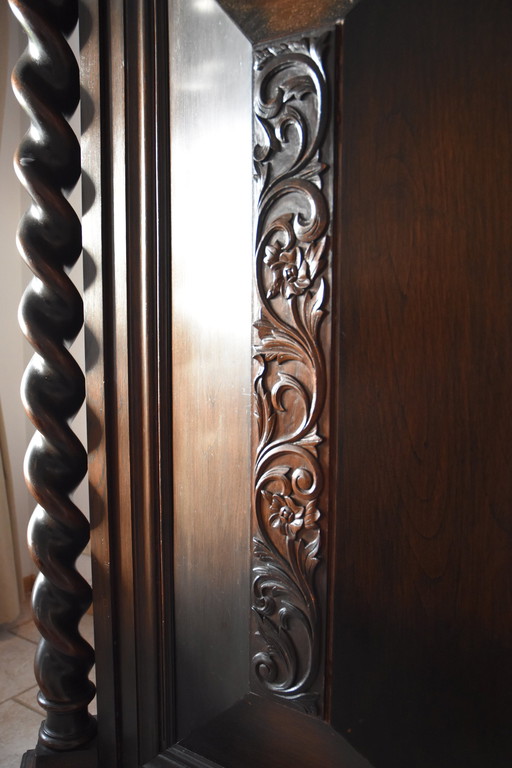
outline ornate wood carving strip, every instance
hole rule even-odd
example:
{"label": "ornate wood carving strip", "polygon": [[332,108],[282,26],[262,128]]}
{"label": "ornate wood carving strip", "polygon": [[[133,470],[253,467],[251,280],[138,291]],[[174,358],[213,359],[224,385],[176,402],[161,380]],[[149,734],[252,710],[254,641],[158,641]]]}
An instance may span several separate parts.
{"label": "ornate wood carving strip", "polygon": [[18,176],[32,198],[32,204],[19,225],[18,240],[21,254],[35,275],[22,299],[20,310],[21,325],[35,352],[23,378],[23,397],[26,410],[37,430],[28,449],[25,464],[27,483],[38,504],[29,524],[29,540],[32,556],[40,571],[33,593],[33,613],[42,637],[36,653],[35,670],[40,690],[38,701],[48,712],[39,732],[39,747],[65,752],[89,743],[95,734],[96,721],[87,712],[95,690],[88,676],[94,661],[94,651],[78,632],[78,624],[91,602],[91,588],[75,569],[75,561],[89,539],[89,523],[69,497],[86,473],[86,451],[68,424],[84,400],[84,375],[68,350],[83,324],[82,299],[66,273],[79,259],[81,248],[81,225],[63,192],[73,189],[80,175],[80,146],[66,119],[75,112],[79,99],[79,75],[77,63],[65,39],[77,24],[78,3],[74,0],[46,3],[10,0],[11,8],[29,37],[29,46],[13,72],[13,89],[31,121],[30,128],[18,149],[15,159]]}
{"label": "ornate wood carving strip", "polygon": [[329,460],[328,365],[330,349],[330,319],[332,192],[332,147],[330,109],[329,55],[335,42],[333,31],[256,49],[254,63],[254,143],[256,226],[256,309],[254,358],[256,367],[254,381],[255,402],[254,449],[252,605],[254,620],[252,663],[253,686],[311,713],[322,713],[324,637],[326,606],[325,558],[329,500],[326,482]]}

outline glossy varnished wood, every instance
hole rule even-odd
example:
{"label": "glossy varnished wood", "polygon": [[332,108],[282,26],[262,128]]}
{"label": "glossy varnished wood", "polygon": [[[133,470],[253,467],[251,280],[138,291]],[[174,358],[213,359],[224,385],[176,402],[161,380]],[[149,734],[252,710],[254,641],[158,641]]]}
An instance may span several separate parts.
{"label": "glossy varnished wood", "polygon": [[[80,145],[68,122],[79,102],[79,75],[77,63],[67,41],[78,20],[78,4],[73,0],[43,6],[20,0],[11,0],[10,6],[28,37],[28,46],[12,73],[12,85],[16,96],[30,119],[30,128],[18,147],[15,157],[16,173],[31,197],[31,204],[20,223],[17,235],[18,249],[34,275],[23,295],[19,312],[20,324],[35,353],[25,371],[21,389],[25,408],[36,430],[26,454],[24,468],[27,485],[37,503],[29,523],[28,540],[31,555],[39,571],[32,593],[33,616],[41,636],[33,663],[39,689],[38,702],[47,714],[40,727],[37,750],[27,754],[26,761],[38,766],[54,759],[58,763],[73,764],[67,753],[90,745],[96,733],[96,722],[87,709],[96,689],[88,677],[94,661],[94,651],[79,633],[79,623],[91,601],[91,588],[74,566],[89,538],[89,522],[71,497],[86,473],[86,451],[69,424],[83,403],[86,387],[83,373],[69,350],[83,324],[83,301],[67,272],[78,261],[81,251],[81,228],[79,218],[66,198],[80,177]],[[86,764],[92,765],[90,752]]]}
{"label": "glossy varnished wood", "polygon": [[[90,240],[101,282],[92,285],[92,326],[102,349],[91,372],[93,431],[94,538],[95,570],[101,586],[95,599],[103,674],[99,677],[100,757],[111,766],[289,766],[339,767],[371,764],[376,768],[500,768],[508,764],[510,609],[507,566],[510,562],[508,449],[510,354],[510,79],[510,8],[508,2],[371,0],[350,4],[269,2],[221,2],[251,41],[316,30],[344,15],[343,48],[334,66],[332,105],[338,144],[331,164],[336,181],[331,312],[334,347],[328,355],[330,421],[319,429],[341,461],[324,470],[335,504],[329,512],[336,531],[324,555],[330,566],[331,603],[326,626],[326,723],[265,699],[243,700],[249,686],[250,536],[249,420],[251,405],[250,223],[245,216],[252,179],[250,121],[240,66],[250,45],[225,35],[229,25],[214,2],[185,3],[191,22],[187,35],[174,18],[168,48],[164,2],[116,2],[100,8],[90,1],[92,21],[99,23],[100,85],[102,159],[90,167],[102,204],[103,240]],[[173,140],[168,144],[167,62],[170,68]],[[167,196],[169,167],[173,176],[172,207]],[[244,135],[247,150],[235,147]],[[271,53],[284,52],[281,40]],[[367,757],[357,756],[346,739]]]}
{"label": "glossy varnished wood", "polygon": [[86,137],[90,129],[88,176],[85,192],[89,215],[84,221],[88,244],[86,310],[88,337],[89,430],[91,435],[91,505],[94,594],[99,654],[98,673],[103,678],[98,700],[100,760],[109,765],[137,766],[149,759],[172,734],[174,720],[169,712],[172,656],[170,647],[172,612],[164,606],[169,594],[161,588],[163,563],[170,549],[169,510],[171,499],[169,402],[170,370],[168,267],[169,263],[168,138],[168,59],[166,6],[160,3],[98,4],[92,0],[82,8],[84,35],[83,57]]}
{"label": "glossy varnished wood", "polygon": [[214,4],[206,14],[199,6],[184,1],[172,3],[170,16],[171,74],[172,282],[173,427],[174,521],[174,607],[176,619],[176,707],[180,738],[241,698],[247,691],[248,670],[250,467],[249,444],[251,396],[252,190],[251,47],[230,19]]}
{"label": "glossy varnished wood", "polygon": [[275,702],[251,695],[211,722],[206,727],[195,732],[180,745],[226,768],[259,768],[264,765],[270,765],[274,768],[309,768],[316,765],[325,768],[371,768],[370,764],[327,724],[319,719],[310,717]]}
{"label": "glossy varnished wood", "polygon": [[510,466],[512,343],[512,263],[510,259],[512,184],[512,10],[509,2],[374,2],[362,3],[347,19],[344,32],[342,223],[339,284],[342,340],[342,372],[340,385],[342,458],[339,491],[333,721],[380,768],[506,767],[512,759],[511,716],[512,599],[510,590],[512,477]]}
{"label": "glossy varnished wood", "polygon": [[255,285],[253,346],[254,350],[253,485],[251,684],[254,692],[263,692],[310,714],[323,715],[325,670],[326,582],[329,530],[334,521],[334,504],[328,477],[331,452],[330,421],[331,344],[333,235],[333,124],[332,98],[338,35],[333,31],[296,36],[275,46],[263,46],[254,50],[254,117]]}
{"label": "glossy varnished wood", "polygon": [[218,0],[220,6],[224,8],[239,26],[247,37],[255,44],[292,35],[309,34],[317,28],[332,26],[343,19],[360,0],[278,0]]}
{"label": "glossy varnished wood", "polygon": [[110,321],[105,310],[106,297],[110,293],[106,254],[110,253],[108,236],[103,225],[103,206],[107,204],[109,184],[101,185],[102,174],[108,179],[111,169],[107,135],[102,122],[102,116],[108,126],[109,102],[100,96],[108,86],[105,70],[99,68],[108,44],[104,19],[100,16],[95,2],[81,5],[79,22],[81,55],[80,69],[81,83],[82,170],[82,216],[84,279],[85,348],[86,360],[89,500],[90,504],[92,565],[94,591],[96,674],[102,681],[97,696],[99,750],[104,758],[115,765],[117,760],[116,743],[112,736],[117,728],[114,650],[116,629],[112,620],[114,592],[111,576],[111,542],[110,532],[107,454],[111,444],[107,439],[105,424],[108,396],[104,383],[112,378],[108,363],[112,348]]}

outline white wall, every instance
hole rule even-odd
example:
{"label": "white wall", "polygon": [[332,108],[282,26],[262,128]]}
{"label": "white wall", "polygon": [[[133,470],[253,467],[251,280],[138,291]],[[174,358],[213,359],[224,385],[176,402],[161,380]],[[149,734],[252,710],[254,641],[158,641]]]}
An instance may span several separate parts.
{"label": "white wall", "polygon": [[[24,288],[30,276],[17,251],[15,240],[16,229],[21,215],[28,206],[28,198],[14,174],[12,163],[13,153],[28,125],[28,121],[13,95],[10,84],[10,73],[26,43],[24,34],[3,0],[0,4],[0,120],[2,124],[0,144],[0,317],[1,321],[0,344],[0,400],[2,404],[12,477],[21,568],[23,577],[35,571],[26,546],[26,528],[34,506],[33,500],[26,489],[22,469],[24,453],[34,430],[24,413],[19,394],[21,376],[31,355],[31,349],[21,333],[17,321],[17,308]],[[75,501],[83,511],[87,511],[88,503],[86,482],[75,494]],[[85,442],[85,418],[83,409],[73,425],[83,442]],[[72,349],[83,368],[83,342],[81,337]],[[81,291],[81,263],[71,274]],[[72,198],[75,205],[80,205],[79,193]],[[83,570],[88,571],[88,566],[85,562]],[[73,41],[76,49],[77,41],[76,35]]]}
{"label": "white wall", "polygon": [[12,161],[13,154],[27,123],[12,93],[10,85],[10,73],[19,55],[22,37],[6,3],[1,3],[0,10],[0,103],[4,105],[0,137],[0,230],[1,234],[0,311],[1,323],[0,346],[0,397],[4,417],[12,479],[22,575],[28,575],[34,568],[26,547],[26,527],[34,505],[25,485],[22,469],[23,459],[31,430],[19,397],[20,379],[29,357],[29,348],[22,335],[17,322],[17,307],[29,273],[19,257],[15,243],[16,230],[21,214],[26,207],[28,199],[15,176]]}

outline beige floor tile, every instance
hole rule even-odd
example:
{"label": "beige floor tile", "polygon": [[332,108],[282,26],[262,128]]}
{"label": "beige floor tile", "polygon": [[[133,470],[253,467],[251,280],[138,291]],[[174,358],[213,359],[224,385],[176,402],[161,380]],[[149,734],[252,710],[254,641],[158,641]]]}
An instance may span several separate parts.
{"label": "beige floor tile", "polygon": [[26,600],[22,605],[20,615],[16,618],[17,619],[9,624],[2,625],[6,629],[12,630],[13,628],[32,620],[32,611],[31,604],[30,600]]}
{"label": "beige floor tile", "polygon": [[39,727],[41,722],[41,715],[14,701],[10,700],[0,704],[0,768],[19,768],[22,756],[24,752],[35,747],[37,740]]}
{"label": "beige floor tile", "polygon": [[38,687],[36,684],[34,687],[14,697],[14,700],[23,705],[45,716],[45,712],[39,705],[37,701]]}
{"label": "beige floor tile", "polygon": [[37,628],[32,620],[20,625],[13,627],[10,631],[16,635],[25,639],[35,644],[39,643],[40,634]]}
{"label": "beige floor tile", "polygon": [[29,689],[34,683],[33,663],[34,659],[34,644],[9,632],[0,630],[0,702],[10,698]]}

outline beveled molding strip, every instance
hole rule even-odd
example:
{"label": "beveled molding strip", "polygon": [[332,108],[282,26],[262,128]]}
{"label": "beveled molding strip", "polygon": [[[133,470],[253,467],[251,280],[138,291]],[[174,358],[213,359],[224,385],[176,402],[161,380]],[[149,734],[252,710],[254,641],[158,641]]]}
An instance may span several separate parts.
{"label": "beveled molding strip", "polygon": [[254,359],[255,424],[253,428],[253,511],[252,578],[254,628],[252,634],[252,686],[312,714],[323,714],[324,632],[326,613],[326,579],[318,577],[326,546],[328,499],[326,484],[329,463],[328,426],[328,374],[326,360],[330,351],[330,326],[329,303],[332,274],[331,234],[333,197],[332,184],[332,128],[327,60],[334,44],[335,32],[325,32],[256,49],[254,56],[254,147],[256,218],[255,257],[256,309]]}
{"label": "beveled molding strip", "polygon": [[[78,765],[75,751],[88,745],[96,733],[96,721],[87,711],[96,689],[87,678],[94,662],[94,651],[80,635],[78,625],[91,602],[91,589],[75,568],[75,561],[89,540],[89,522],[69,497],[86,473],[87,458],[85,449],[68,424],[84,401],[85,387],[84,375],[68,350],[83,325],[83,300],[67,274],[81,254],[81,223],[64,195],[75,187],[80,175],[80,145],[67,120],[79,104],[79,68],[66,39],[78,21],[78,0],[9,0],[11,8],[28,37],[29,45],[14,69],[12,80],[15,95],[30,118],[30,128],[17,150],[15,161],[18,176],[33,200],[18,229],[18,247],[34,276],[23,297],[20,308],[20,325],[35,351],[23,377],[22,394],[27,413],[36,429],[25,458],[25,477],[37,504],[29,525],[29,547],[39,571],[32,598],[34,620],[42,636],[35,657],[35,674],[40,690],[37,701],[46,711],[36,750],[27,753],[22,765]],[[65,754],[73,750],[73,759]]]}

